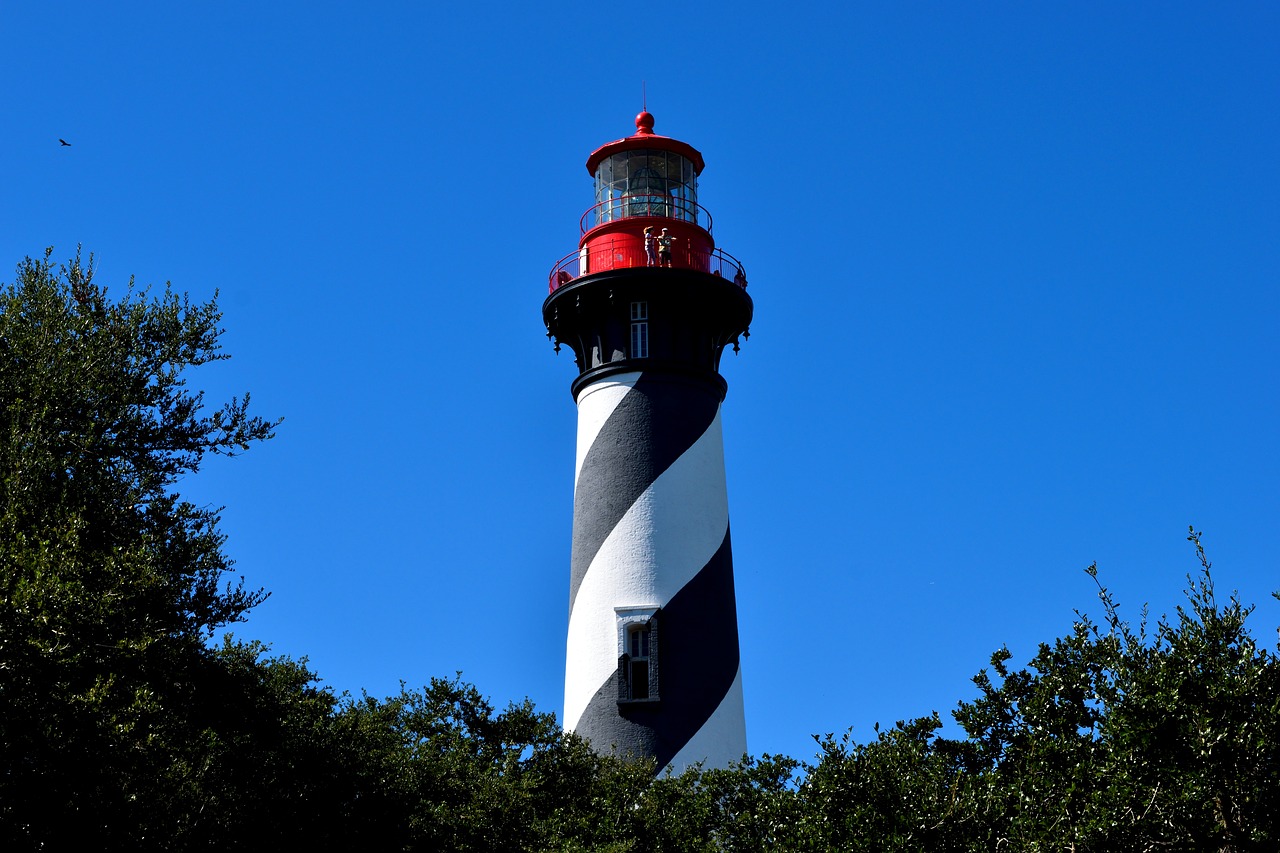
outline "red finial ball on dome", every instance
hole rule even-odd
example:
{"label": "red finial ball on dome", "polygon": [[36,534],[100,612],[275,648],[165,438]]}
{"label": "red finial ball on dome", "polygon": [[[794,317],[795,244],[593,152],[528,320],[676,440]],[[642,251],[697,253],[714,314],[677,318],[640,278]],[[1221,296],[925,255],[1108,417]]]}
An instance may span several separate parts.
{"label": "red finial ball on dome", "polygon": [[635,117],[635,123],[639,133],[649,135],[653,134],[654,118],[652,114],[647,111],[643,111]]}

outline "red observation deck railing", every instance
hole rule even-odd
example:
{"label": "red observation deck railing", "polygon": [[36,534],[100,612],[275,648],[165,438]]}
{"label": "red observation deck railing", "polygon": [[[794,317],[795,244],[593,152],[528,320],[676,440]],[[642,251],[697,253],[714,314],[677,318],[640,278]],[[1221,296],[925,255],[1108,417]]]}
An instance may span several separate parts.
{"label": "red observation deck railing", "polygon": [[[593,241],[590,245],[565,256],[552,269],[549,278],[549,292],[554,292],[559,288],[593,271],[649,267],[641,244],[633,237],[627,236],[619,238]],[[707,250],[691,247],[686,240],[686,246],[672,245],[672,268],[696,270],[727,279],[745,289],[747,285],[745,270],[737,259],[718,248]]]}
{"label": "red observation deck railing", "polygon": [[553,292],[576,279],[594,272],[648,266],[640,230],[645,224],[658,228],[668,224],[676,231],[688,229],[676,227],[676,223],[689,223],[701,230],[704,240],[678,237],[672,241],[671,264],[673,268],[690,269],[725,278],[744,288],[747,284],[745,270],[738,260],[723,250],[709,247],[712,219],[710,212],[695,202],[671,196],[653,195],[629,195],[600,202],[588,209],[581,218],[580,226],[583,236],[595,231],[595,237],[585,238],[580,249],[567,255],[555,264],[549,276],[549,291]]}

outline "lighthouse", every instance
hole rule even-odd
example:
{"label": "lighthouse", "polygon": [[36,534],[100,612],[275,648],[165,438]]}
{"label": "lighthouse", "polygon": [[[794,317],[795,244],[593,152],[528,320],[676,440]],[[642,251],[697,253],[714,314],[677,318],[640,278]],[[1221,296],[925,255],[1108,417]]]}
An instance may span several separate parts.
{"label": "lighthouse", "polygon": [[578,374],[570,386],[578,415],[563,726],[585,737],[597,752],[656,759],[657,768],[722,767],[741,759],[747,750],[721,419],[727,384],[718,371],[723,352],[747,337],[753,309],[743,265],[715,244],[710,213],[697,201],[697,180],[704,167],[703,156],[689,144],[654,133],[654,117],[646,111],[636,116],[636,134],[600,146],[585,163],[595,182],[595,203],[582,215],[578,247],[552,267],[543,315],[549,339],[572,350]]}

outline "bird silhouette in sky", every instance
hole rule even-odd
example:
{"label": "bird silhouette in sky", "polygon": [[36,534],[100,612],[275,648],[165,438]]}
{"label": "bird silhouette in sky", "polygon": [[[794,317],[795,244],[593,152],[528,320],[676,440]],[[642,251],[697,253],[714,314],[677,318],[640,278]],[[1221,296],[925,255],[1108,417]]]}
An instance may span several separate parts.
{"label": "bird silhouette in sky", "polygon": [[59,138],[59,142],[61,143],[61,146],[70,147],[72,144],[68,142],[64,139]]}

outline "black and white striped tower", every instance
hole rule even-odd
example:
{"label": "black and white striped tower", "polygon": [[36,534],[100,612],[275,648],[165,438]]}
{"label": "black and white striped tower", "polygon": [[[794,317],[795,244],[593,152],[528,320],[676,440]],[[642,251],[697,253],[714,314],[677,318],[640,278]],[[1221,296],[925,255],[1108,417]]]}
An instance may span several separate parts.
{"label": "black and white striped tower", "polygon": [[727,386],[718,371],[722,350],[747,336],[753,310],[742,265],[713,244],[710,214],[696,202],[696,185],[705,162],[689,144],[653,133],[653,116],[644,111],[636,118],[637,134],[604,145],[589,156],[586,167],[595,180],[596,204],[582,217],[580,246],[553,268],[543,313],[549,338],[572,349],[579,373],[570,387],[578,407],[578,423],[564,726],[586,737],[597,751],[655,758],[658,765],[722,767],[740,759],[747,749],[720,412]]}

